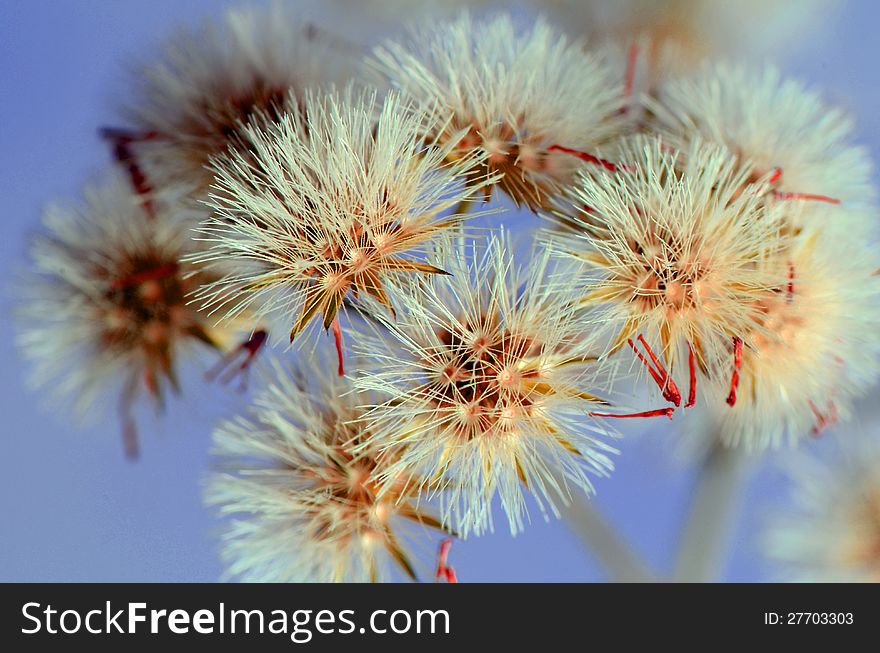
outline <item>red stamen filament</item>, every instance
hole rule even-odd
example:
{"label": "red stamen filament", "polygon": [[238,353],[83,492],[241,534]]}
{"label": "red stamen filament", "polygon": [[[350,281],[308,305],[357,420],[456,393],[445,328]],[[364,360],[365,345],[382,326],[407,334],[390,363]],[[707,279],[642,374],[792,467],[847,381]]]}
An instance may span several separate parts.
{"label": "red stamen filament", "polygon": [[836,424],[838,417],[837,408],[833,401],[829,402],[829,409],[827,413],[821,413],[812,401],[808,401],[809,405],[816,419],[816,422],[811,431],[812,436],[818,436],[829,426]]}
{"label": "red stamen filament", "polygon": [[614,172],[625,170],[630,170],[630,168],[598,157],[588,153],[558,145],[552,145],[546,149],[549,152],[560,152],[572,155],[586,162],[604,167],[607,171]]}
{"label": "red stamen filament", "polygon": [[[815,201],[824,202],[836,205],[842,203],[839,199],[823,195],[793,192],[787,192],[776,190],[770,191],[776,199],[783,200],[792,200]],[[783,169],[776,166],[767,181],[770,186],[775,185],[779,183],[783,175]]]}
{"label": "red stamen filament", "polygon": [[593,412],[587,413],[591,416],[596,417],[621,419],[644,418],[649,418],[661,416],[664,416],[671,420],[674,413],[675,409],[671,407],[665,407],[667,408],[656,409],[642,412],[626,414],[617,414]]}
{"label": "red stamen filament", "polygon": [[179,267],[177,263],[170,263],[155,268],[116,279],[110,285],[111,290],[117,290],[128,287],[142,284],[147,282],[161,279],[173,275],[178,271]]}
{"label": "red stamen filament", "polygon": [[742,366],[743,346],[742,340],[738,337],[733,337],[734,353],[734,370],[732,375],[729,394],[726,400],[727,404],[732,407],[736,404],[737,398],[737,393],[739,382],[741,366]]}
{"label": "red stamen filament", "polygon": [[773,194],[776,199],[783,200],[793,200],[814,201],[823,202],[835,205],[841,204],[841,200],[836,198],[822,195],[810,194],[805,193],[785,192],[773,190]]}
{"label": "red stamen filament", "polygon": [[447,538],[440,543],[438,557],[438,563],[435,577],[436,583],[444,579],[451,584],[458,583],[457,575],[453,567],[448,564],[448,558],[453,542],[452,538]]}
{"label": "red stamen filament", "polygon": [[338,360],[338,376],[345,376],[343,349],[343,338],[338,317],[333,320],[331,328],[332,328]]}
{"label": "red stamen filament", "polygon": [[642,335],[638,335],[638,340],[645,349],[650,358],[650,362],[636,347],[632,340],[628,338],[628,343],[638,358],[645,366],[650,374],[657,384],[666,400],[678,407],[681,403],[681,394],[675,382],[671,377],[659,359],[654,353]]}
{"label": "red stamen filament", "polygon": [[626,102],[620,110],[621,115],[626,113],[630,110],[629,101],[631,100],[634,88],[634,84],[639,53],[638,45],[634,43],[630,47],[628,51],[626,68],[624,80],[624,97]]}
{"label": "red stamen filament", "polygon": [[[209,383],[214,381],[223,372],[220,383],[226,385],[237,375],[241,376],[239,390],[243,392],[247,387],[249,369],[253,361],[268,339],[268,333],[264,330],[257,330],[245,341],[233,350],[221,358],[216,365],[205,374],[205,378]],[[243,354],[243,361],[236,366],[232,364]]]}
{"label": "red stamen filament", "polygon": [[99,134],[113,145],[113,155],[116,161],[125,168],[133,188],[138,195],[144,198],[144,209],[151,218],[155,215],[155,208],[150,196],[153,190],[131,147],[132,144],[156,139],[160,135],[156,132],[146,132],[140,133],[112,128],[101,128]]}
{"label": "red stamen filament", "polygon": [[793,300],[794,295],[795,291],[794,281],[795,277],[795,269],[793,263],[789,262],[788,265],[788,276],[787,293],[789,301]]}
{"label": "red stamen filament", "polygon": [[688,347],[689,355],[688,359],[689,371],[689,385],[688,400],[684,407],[685,408],[690,408],[694,406],[696,401],[697,381],[696,376],[695,353],[689,342]]}

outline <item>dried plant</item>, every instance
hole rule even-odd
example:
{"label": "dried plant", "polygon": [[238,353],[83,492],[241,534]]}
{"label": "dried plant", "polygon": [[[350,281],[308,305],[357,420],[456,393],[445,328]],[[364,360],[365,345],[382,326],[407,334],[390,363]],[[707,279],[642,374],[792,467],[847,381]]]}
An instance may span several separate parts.
{"label": "dried plant", "polygon": [[137,436],[132,410],[138,396],[143,392],[161,409],[168,391],[179,392],[177,369],[179,358],[190,356],[194,344],[221,351],[229,347],[234,336],[251,327],[241,319],[219,328],[186,299],[189,293],[213,278],[200,267],[182,260],[197,247],[190,235],[194,220],[159,203],[151,213],[145,210],[144,198],[131,191],[123,175],[111,175],[102,183],[86,188],[84,202],[52,205],[45,213],[44,232],[35,239],[31,252],[32,273],[20,283],[19,341],[24,354],[34,362],[34,383],[53,387],[53,396],[71,401],[81,416],[92,412],[98,399],[107,392],[118,392],[126,453],[134,458],[138,451]]}
{"label": "dried plant", "polygon": [[622,82],[600,54],[587,51],[583,42],[569,40],[540,20],[527,30],[518,30],[510,18],[502,15],[490,20],[474,20],[465,13],[458,20],[414,31],[405,42],[390,42],[375,51],[369,65],[406,96],[440,107],[433,123],[428,125],[427,139],[444,144],[451,160],[468,159],[475,163],[467,177],[479,186],[488,173],[497,175],[496,185],[482,186],[488,196],[496,186],[518,204],[534,210],[547,204],[571,178],[582,159],[596,166],[613,167],[614,163],[597,158],[589,152],[620,134],[624,124],[620,111],[624,103]]}
{"label": "dried plant", "polygon": [[394,562],[407,575],[416,579],[416,567],[402,546],[401,534],[406,522],[443,530],[438,520],[416,502],[417,479],[403,473],[388,473],[398,456],[394,449],[381,450],[369,444],[372,437],[362,404],[370,404],[369,395],[352,391],[347,381],[334,376],[320,366],[309,370],[285,367],[277,363],[265,375],[264,387],[247,414],[221,423],[214,432],[215,469],[207,486],[206,500],[225,516],[231,516],[222,542],[229,574],[249,581],[278,582],[374,581],[388,577],[387,562]]}
{"label": "dried plant", "polygon": [[535,494],[541,506],[557,513],[557,503],[568,503],[573,488],[593,493],[587,472],[604,475],[611,470],[611,434],[598,413],[616,412],[608,406],[608,368],[597,363],[588,320],[579,319],[571,276],[549,270],[549,254],[533,251],[528,269],[515,267],[507,239],[490,236],[484,248],[447,244],[441,256],[451,275],[428,279],[394,295],[403,309],[394,320],[382,319],[387,333],[383,339],[364,337],[359,341],[365,360],[363,373],[356,381],[357,386],[374,391],[386,400],[368,414],[374,443],[381,447],[400,447],[400,458],[389,467],[389,475],[409,471],[423,477],[423,491],[440,493],[444,521],[465,535],[473,531],[478,534],[492,527],[491,501],[497,494],[514,533],[524,527],[526,490]]}
{"label": "dried plant", "polygon": [[[301,112],[285,115],[278,123],[266,122],[246,128],[247,154],[233,153],[214,162],[217,182],[209,204],[215,213],[198,230],[209,248],[192,259],[216,270],[220,278],[195,293],[204,306],[227,320],[252,307],[258,316],[274,312],[289,320],[291,341],[318,317],[325,330],[334,325],[343,368],[337,315],[347,297],[371,299],[389,312],[395,310],[387,294],[388,284],[404,274],[444,274],[444,269],[423,262],[419,256],[437,235],[460,229],[465,215],[454,207],[470,200],[490,178],[473,187],[463,187],[459,177],[476,160],[470,157],[447,165],[448,148],[425,145],[419,136],[427,114],[392,94],[378,104],[376,93],[349,91],[304,97]],[[232,307],[224,303],[230,294],[238,299]]]}

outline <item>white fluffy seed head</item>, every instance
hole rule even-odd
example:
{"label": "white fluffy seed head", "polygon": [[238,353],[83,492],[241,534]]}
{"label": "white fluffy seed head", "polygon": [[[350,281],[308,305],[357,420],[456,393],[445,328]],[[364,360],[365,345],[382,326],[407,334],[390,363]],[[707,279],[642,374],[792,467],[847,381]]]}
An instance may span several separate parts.
{"label": "white fluffy seed head", "polygon": [[656,98],[645,100],[651,115],[650,128],[660,134],[671,145],[686,150],[695,139],[723,145],[753,165],[757,176],[767,175],[777,169],[782,173],[772,189],[785,193],[820,195],[840,201],[840,206],[830,205],[827,201],[803,199],[780,200],[804,204],[800,221],[835,228],[839,233],[866,232],[875,227],[874,211],[869,210],[874,204],[877,193],[872,183],[873,165],[865,148],[854,145],[854,125],[850,117],[842,110],[828,106],[820,95],[795,80],[785,79],[772,67],[759,68],[723,63],[706,66],[699,74],[669,80],[658,88]]}
{"label": "white fluffy seed head", "polygon": [[167,387],[175,387],[178,361],[195,341],[221,348],[231,343],[235,329],[215,329],[185,296],[209,278],[203,271],[181,260],[196,247],[190,236],[194,220],[178,208],[173,213],[154,197],[151,214],[145,209],[144,198],[132,193],[128,179],[117,173],[100,184],[86,188],[84,203],[48,207],[44,219],[44,232],[36,238],[31,250],[31,271],[19,286],[19,343],[26,357],[34,363],[34,383],[53,387],[53,396],[73,402],[79,414],[91,413],[96,399],[108,391],[125,389],[132,397],[141,389],[160,402]]}
{"label": "white fluffy seed head", "polygon": [[880,445],[876,432],[841,435],[836,443],[837,451],[821,457],[803,452],[787,465],[792,487],[789,504],[775,512],[762,539],[765,555],[775,564],[781,580],[802,582],[880,582]]}
{"label": "white fluffy seed head", "polygon": [[375,391],[386,401],[368,414],[373,440],[380,448],[401,446],[400,456],[387,473],[414,473],[424,478],[424,492],[439,493],[444,520],[463,535],[493,529],[491,503],[497,495],[513,532],[522,530],[526,516],[525,497],[530,491],[541,506],[555,512],[558,502],[568,503],[572,489],[593,492],[587,473],[606,475],[612,467],[607,429],[589,412],[609,409],[598,395],[608,398],[608,382],[603,366],[595,363],[589,337],[589,321],[574,318],[572,276],[549,270],[549,255],[534,250],[528,270],[515,268],[507,238],[490,236],[486,245],[445,244],[436,255],[452,275],[422,279],[407,290],[394,291],[402,310],[395,320],[384,319],[382,336],[358,336],[356,345],[364,356],[363,374],[355,381],[358,387]]}
{"label": "white fluffy seed head", "polygon": [[687,378],[687,346],[692,347],[698,366],[707,373],[728,360],[731,338],[751,333],[758,310],[755,304],[767,291],[780,286],[784,280],[761,263],[785,245],[780,232],[788,206],[767,201],[760,191],[761,181],[750,184],[752,171],[723,148],[696,142],[685,153],[672,150],[657,138],[638,138],[620,145],[619,160],[628,167],[615,173],[586,169],[557,215],[570,229],[546,235],[557,255],[581,261],[583,267],[581,303],[586,307],[603,307],[603,327],[609,336],[608,353],[614,353],[640,334],[665,361],[674,377],[679,370]]}
{"label": "white fluffy seed head", "polygon": [[797,244],[767,262],[789,277],[784,285],[766,293],[753,317],[759,330],[744,337],[751,344],[744,349],[737,402],[732,408],[723,404],[732,371],[732,358],[727,362],[728,375],[720,375],[706,391],[714,398],[707,404],[716,423],[713,429],[729,444],[759,449],[819,433],[848,417],[853,399],[866,394],[876,381],[880,367],[880,347],[876,335],[876,325],[880,323],[880,279],[875,275],[880,261],[866,250],[856,250],[821,233],[803,235]]}
{"label": "white fluffy seed head", "polygon": [[289,90],[299,95],[305,89],[345,80],[350,65],[334,45],[293,12],[292,7],[276,2],[267,8],[238,8],[227,11],[221,21],[205,23],[200,29],[184,29],[168,44],[163,61],[143,69],[139,100],[128,109],[134,127],[153,137],[136,144],[135,150],[153,187],[186,186],[198,195],[206,190],[213,177],[207,167],[210,157],[226,152],[230,146],[237,146],[243,125],[258,114],[279,115],[288,99]]}
{"label": "white fluffy seed head", "polygon": [[[319,362],[308,369],[288,369],[276,362],[265,378],[265,387],[246,414],[220,424],[214,433],[215,470],[207,482],[206,501],[227,518],[221,549],[228,575],[252,582],[353,582],[376,581],[387,577],[389,562],[399,564],[404,572],[414,577],[415,570],[399,540],[406,521],[437,526],[438,522],[416,505],[411,490],[418,485],[409,479],[384,473],[394,458],[392,450],[381,452],[364,444],[369,436],[361,405],[371,402],[368,394],[352,392],[347,380],[332,375]],[[379,494],[380,477],[386,485],[384,493]]]}
{"label": "white fluffy seed head", "polygon": [[[655,69],[661,76],[684,71],[698,65],[706,59],[716,59],[721,56],[735,56],[739,58],[765,57],[771,51],[791,50],[798,43],[813,43],[807,36],[820,26],[836,0],[804,0],[795,4],[784,0],[744,0],[734,3],[724,0],[585,0],[530,0],[528,4],[543,12],[568,33],[627,46],[638,42],[642,62]],[[661,53],[665,55],[661,61],[657,58]]]}
{"label": "white fluffy seed head", "polygon": [[417,29],[405,41],[390,42],[376,50],[369,64],[394,88],[421,102],[436,103],[440,109],[428,137],[453,146],[450,156],[463,157],[478,151],[486,156],[471,174],[481,177],[486,170],[500,174],[497,184],[515,203],[533,208],[546,205],[579,166],[577,157],[548,149],[554,145],[589,151],[617,135],[621,129],[622,84],[601,56],[586,52],[584,42],[569,40],[540,20],[525,30],[516,27],[510,17],[501,15],[493,19],[475,20],[465,14],[454,21]]}
{"label": "white fluffy seed head", "polygon": [[[278,123],[262,122],[244,130],[247,153],[234,153],[215,161],[216,184],[209,202],[214,214],[198,229],[209,248],[197,257],[222,277],[196,295],[209,311],[217,309],[219,318],[229,318],[253,306],[258,315],[275,314],[292,326],[291,339],[321,316],[324,327],[329,327],[346,298],[372,299],[386,310],[392,308],[386,286],[411,274],[436,274],[442,271],[420,261],[424,249],[439,234],[460,228],[465,216],[459,207],[479,193],[484,180],[469,188],[461,184],[462,173],[473,165],[473,158],[447,163],[450,145],[426,144],[421,137],[424,122],[432,115],[392,94],[377,104],[376,92],[348,90],[339,93],[303,95],[300,112],[285,114]],[[216,304],[232,294],[238,300],[231,309]]]}

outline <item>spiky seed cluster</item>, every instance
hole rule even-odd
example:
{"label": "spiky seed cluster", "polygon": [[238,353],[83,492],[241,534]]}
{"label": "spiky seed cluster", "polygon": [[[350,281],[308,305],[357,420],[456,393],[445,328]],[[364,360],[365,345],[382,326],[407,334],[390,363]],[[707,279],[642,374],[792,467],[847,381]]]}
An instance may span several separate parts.
{"label": "spiky seed cluster", "polygon": [[36,239],[30,256],[36,273],[26,281],[20,313],[22,328],[20,341],[26,356],[35,363],[35,380],[40,384],[54,384],[57,394],[74,401],[79,413],[86,414],[103,391],[117,389],[121,398],[128,454],[136,454],[137,443],[129,411],[137,395],[143,390],[161,406],[167,387],[177,390],[176,364],[189,343],[200,342],[219,349],[233,335],[213,329],[203,314],[187,302],[186,295],[208,278],[181,258],[195,248],[189,234],[193,223],[177,211],[174,216],[162,208],[149,215],[141,198],[131,193],[126,179],[114,175],[101,185],[87,188],[82,205],[50,206],[45,215],[46,233]]}
{"label": "spiky seed cluster", "polygon": [[469,200],[480,187],[466,188],[460,183],[461,172],[474,166],[471,157],[446,165],[450,147],[427,146],[420,137],[426,117],[422,111],[391,94],[377,107],[376,93],[349,91],[340,93],[303,95],[301,112],[285,115],[276,123],[266,122],[246,128],[244,135],[248,154],[234,153],[215,162],[217,184],[210,203],[215,212],[199,229],[211,248],[194,258],[215,267],[224,276],[196,293],[209,310],[231,294],[239,299],[230,311],[220,311],[221,317],[230,317],[254,305],[258,314],[275,313],[292,323],[291,340],[320,314],[325,330],[334,321],[345,297],[371,298],[391,311],[387,284],[405,274],[437,274],[443,270],[420,261],[420,254],[438,234],[460,228],[464,215],[449,209]]}
{"label": "spiky seed cluster", "polygon": [[533,209],[545,205],[572,176],[582,154],[596,165],[614,165],[586,154],[619,133],[622,123],[618,114],[623,104],[622,84],[600,56],[584,51],[584,43],[567,39],[540,20],[524,32],[516,28],[508,15],[478,22],[465,14],[456,20],[414,32],[407,42],[391,42],[375,50],[371,66],[403,93],[422,102],[435,103],[441,108],[427,138],[447,145],[450,158],[470,157],[475,151],[486,155],[468,172],[471,179],[482,179],[488,171],[500,174],[496,185],[516,203]]}
{"label": "spiky seed cluster", "polygon": [[440,492],[444,520],[462,534],[481,533],[492,528],[491,502],[497,494],[514,533],[523,528],[526,488],[555,512],[557,501],[570,501],[570,485],[592,492],[586,472],[604,475],[610,470],[608,431],[588,413],[607,402],[595,394],[607,388],[601,367],[594,364],[586,332],[590,324],[573,319],[571,276],[550,272],[547,253],[533,252],[528,271],[515,269],[507,239],[492,236],[484,249],[449,244],[441,254],[452,275],[424,279],[408,291],[394,293],[403,310],[396,320],[384,320],[387,333],[383,340],[364,339],[360,345],[368,359],[356,384],[388,398],[369,414],[374,443],[382,447],[401,447],[399,459],[390,466],[386,474],[413,472],[425,478],[421,491]]}
{"label": "spiky seed cluster", "polygon": [[839,449],[832,456],[802,453],[787,467],[792,484],[789,504],[775,513],[762,539],[766,556],[776,564],[779,575],[785,580],[803,582],[880,582],[880,450],[874,433],[862,433],[835,440]]}
{"label": "spiky seed cluster", "polygon": [[744,348],[737,401],[733,407],[724,406],[722,401],[729,391],[728,375],[717,378],[708,392],[715,397],[708,405],[727,443],[754,448],[780,445],[786,438],[792,442],[808,434],[819,435],[825,428],[848,416],[853,398],[864,395],[875,381],[880,370],[880,347],[873,332],[880,321],[880,278],[874,275],[877,262],[863,251],[854,251],[817,233],[798,241],[767,264],[777,266],[778,276],[787,275],[786,284],[766,293],[758,302],[759,311],[753,314],[755,332],[744,335],[750,346]]}
{"label": "spiky seed cluster", "polygon": [[[366,443],[371,436],[359,404],[371,402],[366,394],[352,392],[346,380],[331,376],[318,364],[307,371],[274,365],[248,414],[222,423],[213,433],[216,468],[209,481],[206,498],[222,515],[231,516],[223,540],[223,554],[229,574],[251,582],[358,582],[378,580],[387,576],[387,561],[398,563],[404,572],[415,579],[415,569],[400,541],[402,522],[410,521],[439,528],[439,522],[414,503],[411,492],[419,483],[404,475],[385,473],[396,457],[392,449],[380,452]],[[380,494],[380,478],[385,490]]]}
{"label": "spiky seed cluster", "polygon": [[612,174],[585,168],[579,183],[569,193],[569,203],[561,211],[562,219],[575,228],[565,233],[549,234],[551,245],[561,256],[580,260],[584,265],[583,307],[604,306],[603,328],[610,334],[609,354],[642,336],[650,352],[659,346],[657,373],[651,373],[663,388],[664,396],[677,405],[682,399],[664,370],[674,377],[692,351],[695,364],[706,373],[730,360],[729,347],[733,337],[743,338],[754,332],[759,301],[768,291],[784,285],[784,278],[767,271],[762,262],[785,245],[779,236],[785,206],[764,202],[758,186],[747,188],[751,172],[723,148],[696,143],[684,154],[668,148],[657,138],[638,138],[621,146],[621,157],[629,169]]}
{"label": "spiky seed cluster", "polygon": [[295,98],[288,107],[289,91],[299,94],[307,88],[343,80],[346,66],[344,60],[326,40],[279,1],[266,8],[238,8],[227,11],[222,21],[207,23],[198,30],[184,30],[169,43],[164,60],[145,69],[139,102],[131,105],[129,111],[135,131],[134,153],[142,163],[150,184],[159,189],[181,184],[199,193],[204,192],[213,180],[207,165],[211,157],[226,152],[231,145],[236,147],[243,126],[256,115],[278,116],[283,109],[296,110]]}
{"label": "spiky seed cluster", "polygon": [[662,135],[670,145],[686,150],[695,139],[724,145],[754,166],[756,177],[768,176],[770,197],[782,201],[795,201],[805,204],[800,219],[851,234],[854,227],[866,232],[868,222],[873,223],[873,213],[870,209],[877,196],[871,182],[873,166],[865,148],[853,145],[854,122],[843,111],[827,106],[820,96],[797,81],[785,79],[773,67],[757,68],[723,63],[706,66],[699,75],[672,79],[660,86],[656,99],[647,100],[652,119],[651,128]]}

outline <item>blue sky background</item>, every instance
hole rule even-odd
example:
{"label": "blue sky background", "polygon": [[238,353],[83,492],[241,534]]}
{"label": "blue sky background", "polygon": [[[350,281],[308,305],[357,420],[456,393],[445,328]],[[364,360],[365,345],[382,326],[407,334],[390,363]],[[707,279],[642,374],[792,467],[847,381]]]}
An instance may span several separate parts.
{"label": "blue sky background", "polygon": [[[213,420],[243,407],[244,398],[204,386],[196,370],[184,381],[190,400],[171,404],[165,418],[142,420],[142,458],[135,464],[124,461],[115,414],[93,428],[78,430],[62,415],[45,409],[39,394],[25,388],[24,364],[15,349],[6,283],[0,296],[0,549],[0,581],[213,581],[221,574],[215,536],[217,521],[201,504],[201,490]],[[4,0],[0,5],[0,204],[6,236],[0,239],[0,279],[9,280],[23,264],[28,239],[37,227],[43,205],[53,198],[77,197],[82,185],[109,165],[108,150],[96,137],[97,126],[119,124],[118,109],[124,99],[127,65],[146,60],[177,23],[193,23],[234,3],[211,0],[117,0]],[[692,488],[694,471],[673,462],[669,453],[676,438],[675,425],[624,440],[614,476],[597,482],[597,505],[660,574],[669,569]],[[825,88],[828,98],[850,110],[859,122],[860,138],[877,156],[880,145],[878,8],[869,0],[846,2],[839,19],[830,26],[827,38],[809,42],[783,69]],[[561,521],[545,522],[533,512],[533,525],[514,540],[505,532],[455,545],[453,559],[462,580],[587,581],[605,576]],[[786,485],[770,459],[752,475],[723,578],[744,581],[768,579],[769,570],[762,564],[754,539],[767,507],[779,502]],[[875,390],[863,406],[870,406],[878,396]],[[806,443],[821,449],[827,442]]]}

